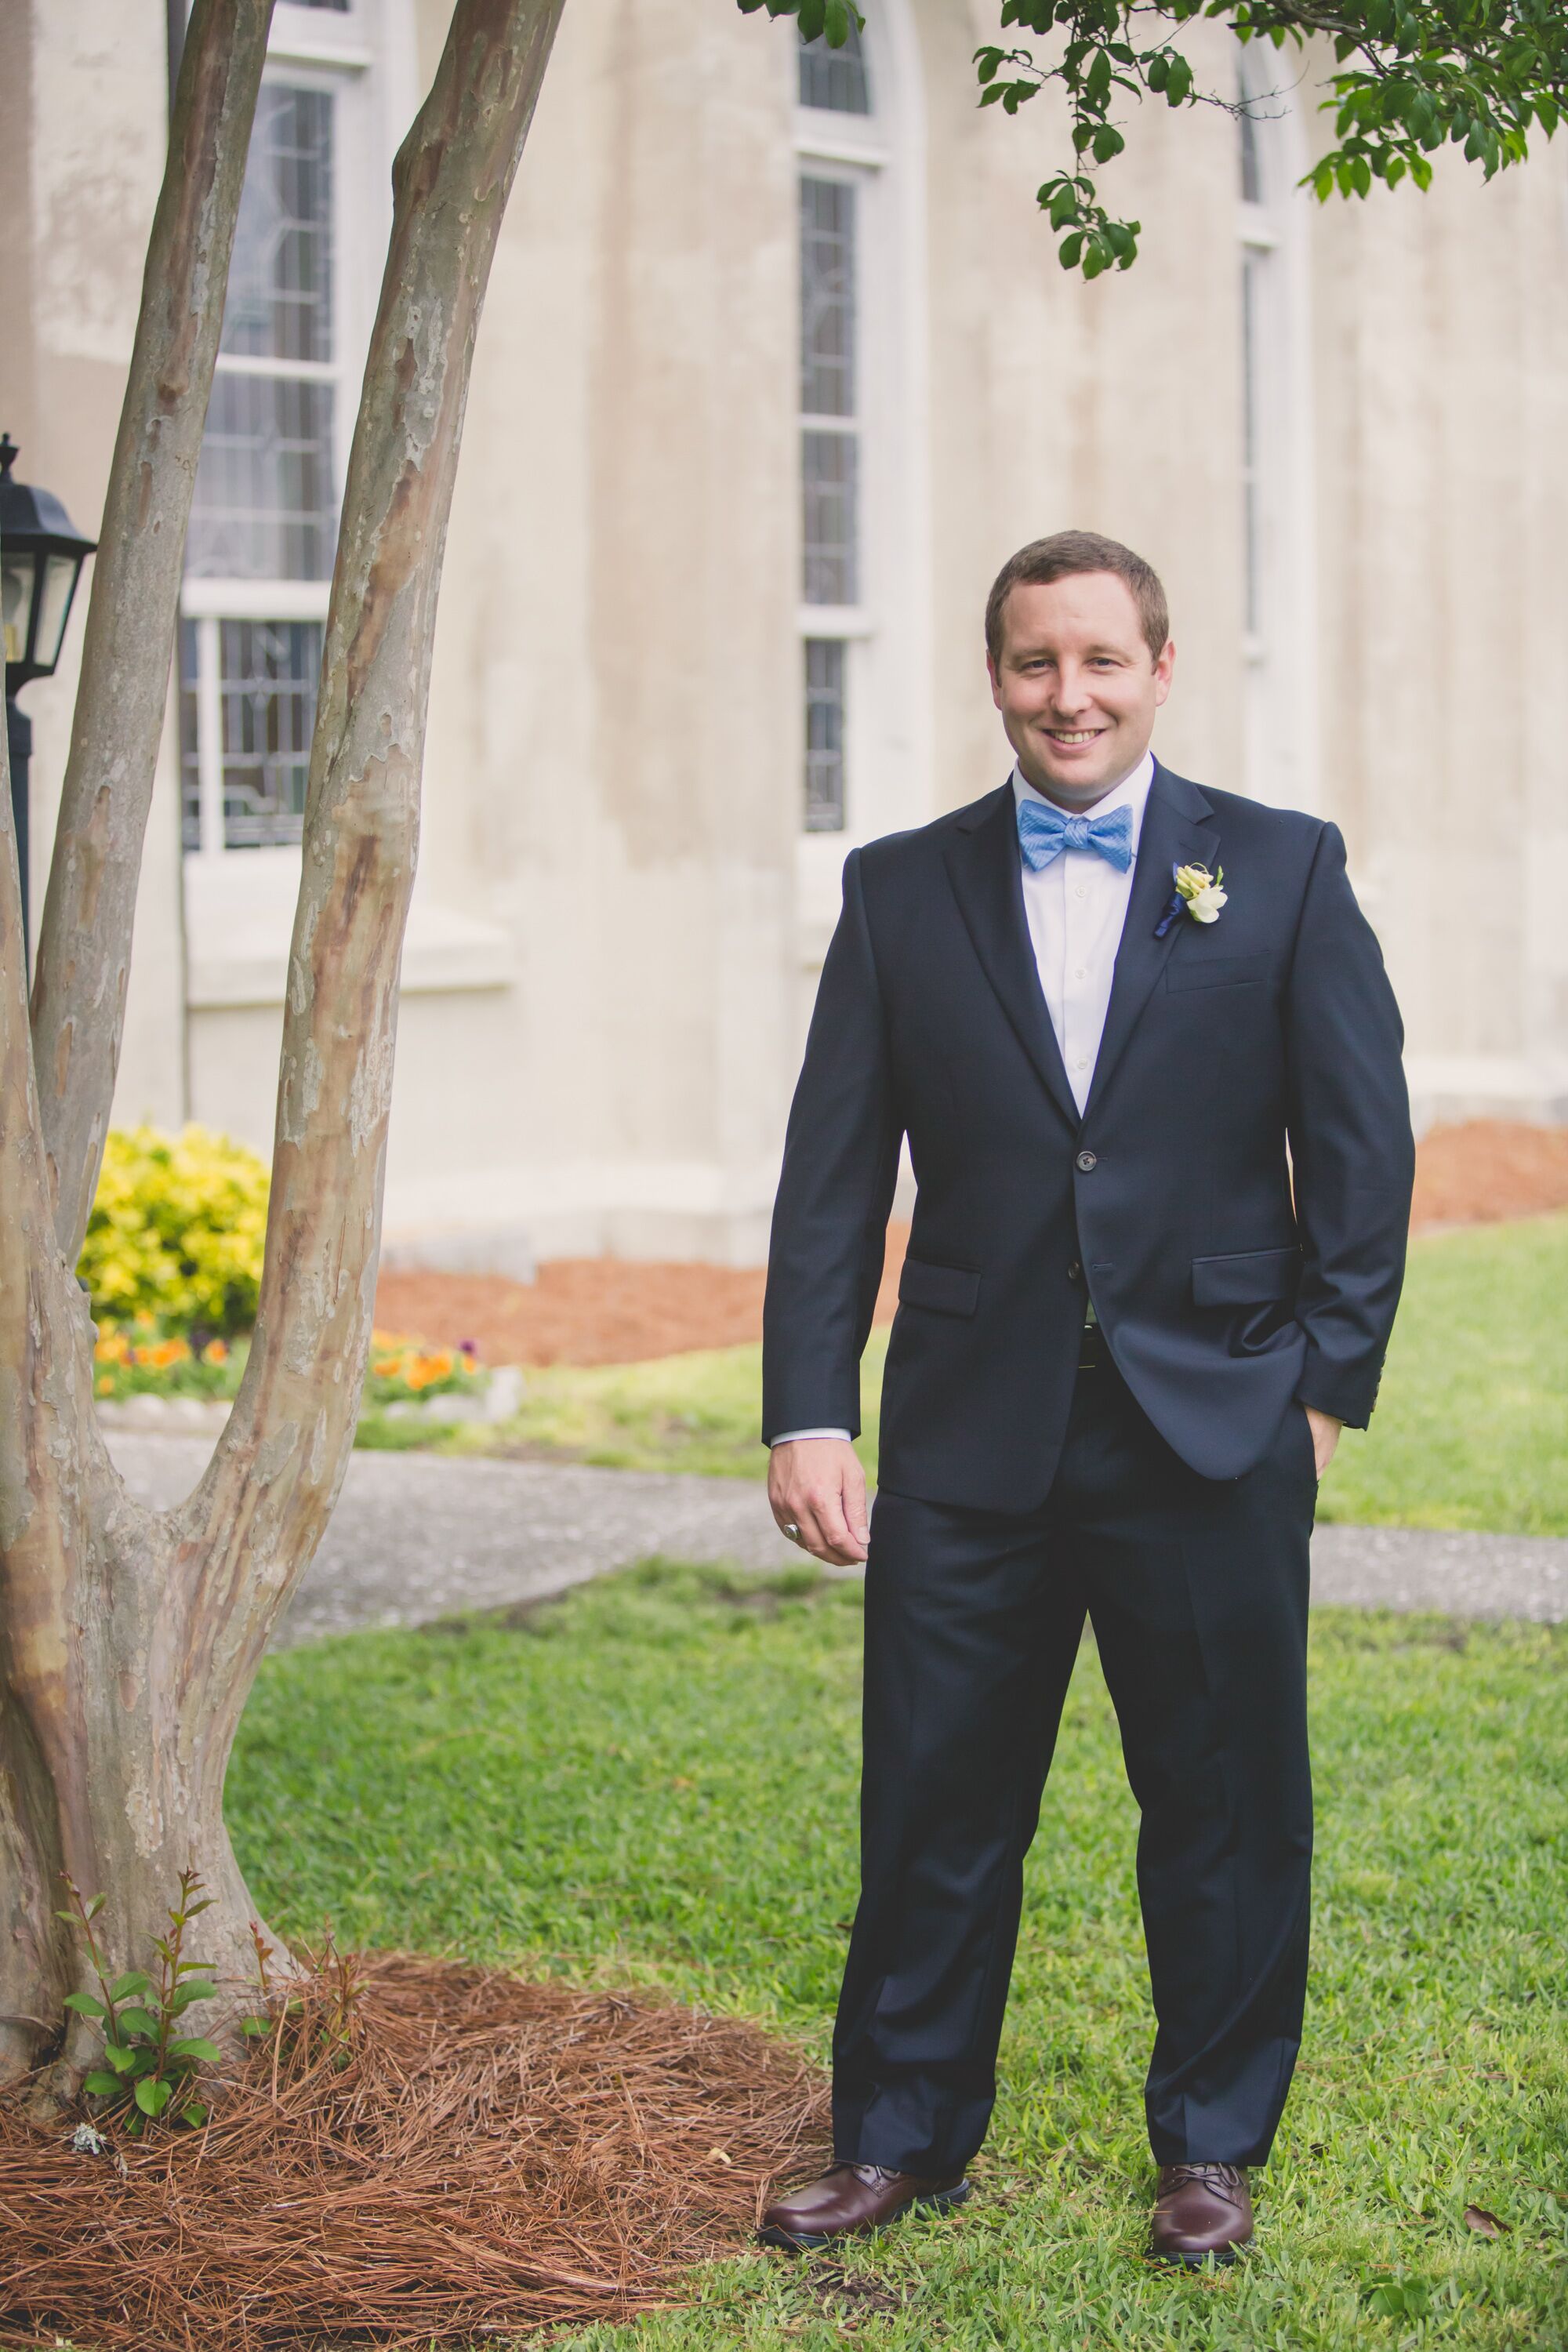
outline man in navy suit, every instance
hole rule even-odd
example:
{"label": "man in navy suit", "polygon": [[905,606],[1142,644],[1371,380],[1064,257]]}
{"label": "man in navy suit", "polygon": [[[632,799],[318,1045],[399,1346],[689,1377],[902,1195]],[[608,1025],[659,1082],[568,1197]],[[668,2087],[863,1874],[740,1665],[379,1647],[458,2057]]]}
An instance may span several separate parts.
{"label": "man in navy suit", "polygon": [[[1097,534],[1067,531],[1023,549],[999,574],[985,614],[990,681],[1017,763],[1004,787],[931,824],[852,851],[791,1118],[773,1229],[765,1315],[764,1414],[773,1510],[783,1531],[826,1562],[867,1561],[861,1890],[835,2031],[834,2168],[766,2212],[763,2237],[796,2248],[880,2225],[914,2204],[955,2202],[987,2126],[1027,1848],[1086,1613],[1093,1626],[1142,1818],[1137,1866],[1157,2022],[1145,2106],[1158,2178],[1150,2248],[1165,2261],[1227,2260],[1253,2233],[1247,2169],[1267,2158],[1299,2052],[1307,1962],[1311,1813],[1304,1685],[1309,1546],[1317,1487],[1343,1423],[1367,1424],[1401,1287],[1414,1164],[1398,1012],[1331,823],[1203,789],[1161,767],[1148,748],[1174,662],[1162,584],[1142,558]],[[879,1489],[871,1520],[850,1436],[903,1139],[919,1189],[883,1382]]]}

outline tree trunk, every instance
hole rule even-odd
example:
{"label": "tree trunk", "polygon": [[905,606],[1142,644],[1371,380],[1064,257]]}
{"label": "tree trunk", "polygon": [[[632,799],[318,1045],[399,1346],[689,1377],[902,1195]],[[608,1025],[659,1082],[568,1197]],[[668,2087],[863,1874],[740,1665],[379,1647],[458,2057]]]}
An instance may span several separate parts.
{"label": "tree trunk", "polygon": [[[246,1975],[253,1909],[222,1824],[222,1783],[237,1722],[268,1640],[326,1527],[351,1451],[372,1325],[402,938],[414,875],[426,694],[439,575],[475,335],[495,242],[564,0],[459,0],[436,81],[395,168],[395,226],[351,460],[329,615],[288,985],[266,1258],[257,1330],[241,1391],[205,1476],[184,1506],[159,1516],[132,1503],[104,1449],[91,1402],[90,1326],[58,1233],[27,1037],[14,855],[0,882],[0,2081],[37,2062],[60,2030],[62,1994],[83,1979],[69,1933],[54,1919],[60,1870],[109,1899],[99,1925],[113,1967],[143,1966],[183,1867],[195,1865],[216,1900],[192,1948],[231,1979]],[[45,2096],[69,2097],[97,2045],[97,2031],[73,2016]],[[79,1118],[75,1148],[94,1148]]]}

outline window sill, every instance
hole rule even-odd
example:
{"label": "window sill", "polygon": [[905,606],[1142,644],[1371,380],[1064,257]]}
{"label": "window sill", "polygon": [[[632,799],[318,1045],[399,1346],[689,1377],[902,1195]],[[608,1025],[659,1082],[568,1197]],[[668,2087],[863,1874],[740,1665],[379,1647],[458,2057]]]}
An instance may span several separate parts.
{"label": "window sill", "polygon": [[[285,847],[212,856],[188,855],[184,861],[187,968],[186,1003],[191,1010],[281,1005],[284,1001],[289,951],[300,877],[300,852]],[[516,978],[511,937],[501,928],[424,898],[416,887],[401,960],[403,994],[506,988]]]}

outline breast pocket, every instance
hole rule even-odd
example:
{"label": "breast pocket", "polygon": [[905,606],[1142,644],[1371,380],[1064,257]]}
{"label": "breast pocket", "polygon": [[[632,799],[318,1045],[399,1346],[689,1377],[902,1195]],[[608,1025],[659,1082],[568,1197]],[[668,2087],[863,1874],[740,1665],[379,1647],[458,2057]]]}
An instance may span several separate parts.
{"label": "breast pocket", "polygon": [[1215,956],[1194,942],[1189,951],[1173,955],[1166,966],[1165,985],[1170,992],[1250,985],[1264,982],[1271,961],[1267,951],[1248,956]]}
{"label": "breast pocket", "polygon": [[900,1302],[952,1316],[969,1317],[976,1312],[981,1281],[981,1274],[973,1270],[933,1264],[906,1257],[900,1273],[899,1291]]}

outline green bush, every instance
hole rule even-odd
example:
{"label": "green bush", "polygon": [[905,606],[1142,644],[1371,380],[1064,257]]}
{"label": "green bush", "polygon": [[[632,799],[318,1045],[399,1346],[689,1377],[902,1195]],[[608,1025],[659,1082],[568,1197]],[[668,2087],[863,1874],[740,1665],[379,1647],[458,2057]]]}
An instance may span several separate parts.
{"label": "green bush", "polygon": [[174,1138],[144,1126],[130,1131],[111,1130],[78,1271],[90,1291],[95,1318],[110,1323],[150,1318],[160,1329],[232,1334],[254,1324],[262,1265],[268,1181],[268,1170],[253,1153],[195,1125]]}

